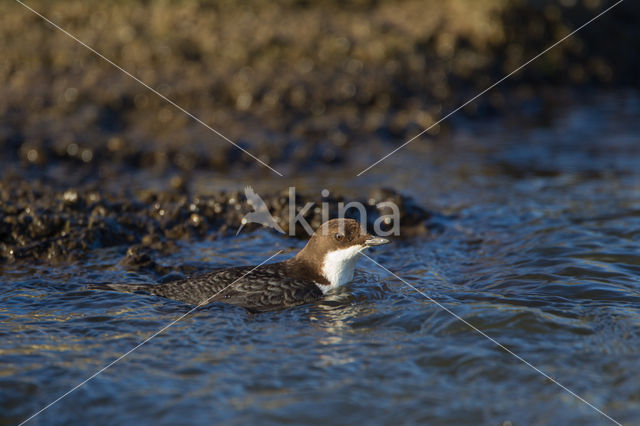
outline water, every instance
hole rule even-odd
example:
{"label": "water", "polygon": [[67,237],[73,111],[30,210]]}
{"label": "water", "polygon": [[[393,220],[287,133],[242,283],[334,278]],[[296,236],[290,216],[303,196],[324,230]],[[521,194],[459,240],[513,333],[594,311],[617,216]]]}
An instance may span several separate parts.
{"label": "water", "polygon": [[[416,142],[361,177],[352,178],[357,168],[299,178],[298,182],[314,189],[336,184],[355,192],[383,183],[413,195],[420,203],[443,212],[442,229],[430,237],[402,240],[371,252],[374,259],[618,421],[631,425],[640,419],[640,170],[640,104],[636,96],[617,93],[572,106],[546,124],[520,127],[505,121],[465,126],[446,142]],[[363,258],[353,284],[323,303],[255,316],[235,307],[216,305],[201,309],[179,322],[35,418],[31,424],[211,424],[282,423],[305,424],[502,424],[610,424],[609,420],[382,269]],[[17,424],[191,308],[151,296],[85,291],[84,282],[143,281],[160,278],[126,271],[119,263],[126,248],[91,251],[85,261],[63,266],[24,265],[4,267],[0,276],[0,424]],[[182,245],[176,255],[160,261],[169,266],[187,264],[195,268],[259,263],[281,248],[290,256],[303,244],[264,231],[229,239]],[[284,188],[282,179],[266,184]],[[372,162],[384,152],[369,154]]]}

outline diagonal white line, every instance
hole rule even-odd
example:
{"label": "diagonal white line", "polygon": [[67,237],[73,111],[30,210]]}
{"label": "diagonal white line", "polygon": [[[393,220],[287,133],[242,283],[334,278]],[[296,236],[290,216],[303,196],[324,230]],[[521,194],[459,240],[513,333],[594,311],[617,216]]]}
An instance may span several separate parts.
{"label": "diagonal white line", "polygon": [[623,425],[573,391],[562,384],[552,377],[509,349],[498,341],[481,330],[443,305],[396,274],[366,254],[361,253],[371,261],[402,282],[451,315],[481,335],[489,340],[497,346],[507,352],[511,355],[563,389],[564,390],[602,415],[618,426],[622,426]]}
{"label": "diagonal white line", "polygon": [[210,300],[240,280],[248,275],[256,269],[283,252],[283,250],[279,250],[279,251],[265,260],[219,291],[176,319],[172,321],[128,351],[120,356],[116,359],[97,371],[80,383],[72,388],[50,403],[20,423],[19,426],[22,426],[82,386],[139,348],[161,333],[192,313],[199,308],[209,303]]}
{"label": "diagonal white line", "polygon": [[377,161],[358,173],[356,176],[360,176],[398,151],[416,139],[460,110],[500,84],[504,81],[560,44],[599,18],[624,1],[625,0],[618,0],[618,1],[567,35],[551,45],[544,50],[503,77],[461,105],[456,108],[440,119],[416,135],[381,158]]}
{"label": "diagonal white line", "polygon": [[188,116],[214,133],[264,166],[268,168],[279,176],[283,177],[283,174],[278,171],[259,158],[240,146],[235,142],[224,135],[175,102],[170,99],[123,68],[112,61],[58,25],[21,1],[22,0],[14,0],[63,33],[77,42],[131,78],[147,89],[155,94]]}

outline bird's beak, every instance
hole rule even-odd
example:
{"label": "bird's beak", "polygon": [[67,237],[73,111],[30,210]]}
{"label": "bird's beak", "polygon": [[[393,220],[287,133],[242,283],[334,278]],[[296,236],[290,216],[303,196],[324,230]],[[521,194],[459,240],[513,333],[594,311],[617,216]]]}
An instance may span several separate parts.
{"label": "bird's beak", "polygon": [[390,243],[391,242],[387,239],[379,237],[375,237],[371,236],[366,240],[365,241],[365,246],[375,246],[382,245]]}

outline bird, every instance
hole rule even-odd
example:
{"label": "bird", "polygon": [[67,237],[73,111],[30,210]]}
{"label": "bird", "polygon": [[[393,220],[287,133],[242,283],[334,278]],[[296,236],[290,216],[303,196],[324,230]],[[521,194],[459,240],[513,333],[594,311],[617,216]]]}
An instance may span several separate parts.
{"label": "bird", "polygon": [[245,195],[249,204],[253,207],[254,211],[246,214],[241,221],[241,225],[236,233],[236,237],[240,233],[245,224],[250,223],[257,223],[267,227],[275,229],[280,233],[285,234],[285,232],[271,214],[264,200],[255,192],[251,186],[247,186],[245,189]]}
{"label": "bird", "polygon": [[204,305],[214,302],[219,302],[239,306],[253,312],[268,312],[315,302],[321,299],[328,293],[352,281],[357,261],[365,249],[390,243],[388,239],[375,236],[367,233],[356,220],[341,218],[327,221],[316,230],[304,247],[294,257],[280,262],[255,266],[241,266],[215,269],[192,277],[159,284],[99,284],[89,287],[96,290],[107,290],[132,293],[141,292],[179,301],[192,305]]}

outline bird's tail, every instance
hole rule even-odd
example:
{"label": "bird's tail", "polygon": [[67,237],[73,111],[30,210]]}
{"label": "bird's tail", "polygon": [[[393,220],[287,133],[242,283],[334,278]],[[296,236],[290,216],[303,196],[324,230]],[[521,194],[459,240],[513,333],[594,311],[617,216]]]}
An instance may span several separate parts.
{"label": "bird's tail", "polygon": [[120,292],[133,293],[137,291],[141,291],[148,292],[149,284],[118,283],[112,284],[88,284],[86,289],[93,290],[100,290],[115,291]]}

